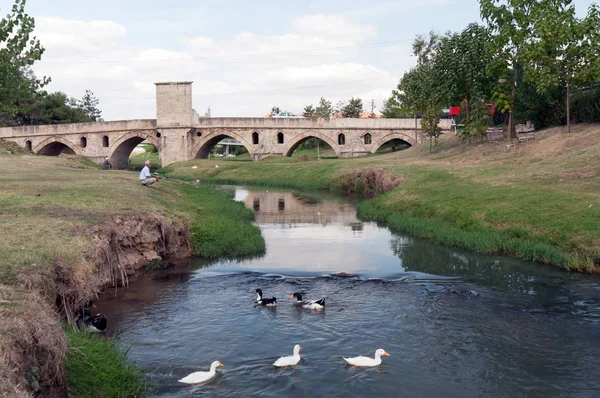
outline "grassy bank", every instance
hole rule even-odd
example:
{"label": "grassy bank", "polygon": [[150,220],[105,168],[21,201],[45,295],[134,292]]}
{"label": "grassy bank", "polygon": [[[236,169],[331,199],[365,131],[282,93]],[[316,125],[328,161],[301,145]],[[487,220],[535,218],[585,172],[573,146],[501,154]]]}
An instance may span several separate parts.
{"label": "grassy bank", "polygon": [[184,180],[205,179],[213,181],[265,185],[296,189],[341,191],[357,170],[372,169],[395,176],[403,183],[393,191],[361,205],[359,211],[364,218],[386,222],[392,228],[452,246],[483,253],[500,253],[559,266],[570,270],[597,272],[600,259],[600,167],[596,159],[600,155],[599,126],[579,124],[569,136],[559,128],[539,132],[535,141],[513,146],[508,143],[460,144],[454,136],[444,136],[436,153],[429,154],[424,146],[390,154],[353,159],[332,159],[301,161],[295,158],[273,158],[258,162],[234,162],[210,160],[196,160],[167,167],[164,171],[172,177]]}
{"label": "grassy bank", "polygon": [[85,332],[76,332],[69,328],[66,332],[69,342],[69,346],[65,364],[67,381],[69,392],[72,396],[84,398],[109,397],[130,397],[139,396],[146,388],[140,371],[127,362],[126,352],[117,346],[115,341]]}
{"label": "grassy bank", "polygon": [[[68,350],[54,308],[58,298],[61,310],[73,311],[73,305],[82,303],[93,296],[104,280],[120,278],[124,270],[113,264],[114,269],[106,270],[108,263],[118,261],[119,257],[97,247],[104,243],[109,250],[114,242],[126,242],[128,251],[140,250],[135,256],[123,255],[121,259],[132,258],[135,262],[170,253],[168,245],[191,236],[190,243],[194,254],[212,258],[246,256],[265,252],[265,243],[258,228],[252,224],[254,215],[241,204],[230,200],[232,194],[209,187],[163,179],[151,189],[138,184],[136,173],[112,170],[104,171],[87,161],[71,156],[52,157],[32,156],[10,144],[0,142],[0,223],[0,358],[3,364],[0,374],[0,395],[39,385],[43,393],[61,387],[64,376],[63,356],[67,352],[70,363],[66,378],[71,388],[78,389],[77,383],[85,384],[73,370],[86,361],[93,364],[100,360],[97,355],[104,350],[93,349],[97,344],[84,344],[82,338],[69,333]],[[121,382],[129,385],[133,377],[122,369],[130,369],[123,363],[122,367],[106,368],[106,377],[118,386]],[[124,362],[126,358],[110,346],[114,361]],[[54,367],[40,365],[35,361],[55,363]],[[95,396],[114,397],[108,390]],[[39,340],[43,334],[48,336],[45,343]],[[150,247],[155,242],[166,247]],[[128,243],[129,232],[135,238]],[[73,355],[81,355],[78,362]]]}

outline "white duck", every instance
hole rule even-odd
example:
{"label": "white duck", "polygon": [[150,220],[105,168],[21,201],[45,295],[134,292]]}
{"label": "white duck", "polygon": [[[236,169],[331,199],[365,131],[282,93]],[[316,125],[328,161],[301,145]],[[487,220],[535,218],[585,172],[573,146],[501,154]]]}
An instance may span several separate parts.
{"label": "white duck", "polygon": [[382,349],[378,349],[375,353],[375,357],[373,358],[361,356],[350,358],[343,358],[347,363],[354,366],[367,367],[372,367],[380,365],[382,363],[381,358],[383,356],[389,356],[391,355]]}
{"label": "white duck", "polygon": [[292,299],[297,299],[296,303],[294,304],[302,308],[308,308],[319,311],[323,310],[325,307],[325,300],[326,299],[322,298],[318,300],[308,300],[304,301],[301,294],[299,293],[295,293],[288,298]]}
{"label": "white duck", "polygon": [[278,367],[282,367],[293,366],[299,363],[301,359],[300,353],[301,347],[301,346],[297,344],[294,346],[293,355],[291,356],[285,356],[281,357],[274,362],[272,366]]}
{"label": "white duck", "polygon": [[181,379],[177,381],[179,382],[189,384],[196,384],[205,382],[213,378],[216,374],[216,368],[220,366],[225,366],[221,362],[217,361],[213,361],[208,372],[201,371],[192,373]]}

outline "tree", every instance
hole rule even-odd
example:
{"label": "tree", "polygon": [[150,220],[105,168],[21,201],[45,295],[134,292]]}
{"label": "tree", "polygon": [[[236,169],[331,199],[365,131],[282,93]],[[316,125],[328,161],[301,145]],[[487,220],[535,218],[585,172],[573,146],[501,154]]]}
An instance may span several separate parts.
{"label": "tree", "polygon": [[341,110],[343,117],[348,118],[359,118],[361,113],[363,112],[363,104],[361,99],[352,97],[348,102],[348,103],[343,106]]}
{"label": "tree", "polygon": [[86,113],[83,109],[72,105],[77,100],[68,98],[66,94],[60,92],[48,93],[44,91],[40,91],[24,103],[21,100],[18,104],[18,110],[15,118],[20,125],[31,125],[90,122],[93,121]]}
{"label": "tree", "polygon": [[341,100],[337,102],[333,109],[333,113],[336,115],[340,114],[342,113],[342,109],[346,106],[346,101]]}
{"label": "tree", "polygon": [[497,77],[501,77],[510,87],[508,96],[499,103],[501,111],[507,110],[509,114],[509,135],[514,138],[514,112],[515,98],[518,76],[522,71],[523,65],[527,57],[527,53],[533,50],[537,45],[532,34],[531,16],[537,13],[536,9],[547,7],[550,1],[546,0],[541,1],[531,0],[480,0],[480,9],[482,18],[487,22],[491,35],[490,45],[496,50],[490,60],[492,69]]}
{"label": "tree", "polygon": [[94,95],[92,91],[86,90],[85,94],[82,99],[76,102],[76,107],[82,109],[85,114],[90,120],[94,122],[98,121],[102,121],[101,116],[102,111],[98,109],[99,101]]}
{"label": "tree", "polygon": [[324,97],[321,97],[319,104],[315,110],[317,117],[322,118],[327,118],[331,116],[334,112],[331,101],[327,101]]}
{"label": "tree", "polygon": [[2,119],[9,118],[15,114],[17,110],[15,103],[19,99],[31,97],[37,90],[49,82],[48,78],[37,79],[29,69],[36,61],[40,60],[44,50],[37,38],[32,36],[35,26],[35,22],[33,18],[26,14],[25,9],[26,0],[16,0],[10,13],[0,20],[0,109],[3,114]]}
{"label": "tree", "polygon": [[483,141],[483,137],[487,135],[488,123],[490,119],[489,111],[484,101],[478,99],[474,104],[473,110],[470,116],[466,122],[464,128],[461,133],[461,139],[469,139],[472,137],[479,137],[482,143]]}
{"label": "tree", "polygon": [[272,116],[276,115],[280,113],[280,108],[275,106],[273,107],[272,107],[270,115]]}
{"label": "tree", "polygon": [[580,19],[575,16],[575,7],[571,4],[571,0],[559,0],[547,3],[546,7],[537,7],[532,17],[532,34],[535,38],[535,45],[530,45],[525,55],[528,72],[526,76],[528,81],[534,83],[537,90],[542,95],[557,87],[562,86],[566,88],[566,115],[568,132],[570,132],[570,99],[572,87],[583,86],[596,82],[600,74],[600,34],[598,30],[600,23],[600,11],[597,4],[591,5],[585,18]]}
{"label": "tree", "polygon": [[434,138],[436,146],[438,142],[437,140],[441,133],[441,128],[439,127],[440,117],[440,113],[439,109],[435,106],[430,105],[426,107],[425,111],[421,120],[421,128],[424,133],[429,136],[430,140],[430,154],[432,151],[432,142]]}
{"label": "tree", "polygon": [[381,114],[382,118],[399,118],[412,117],[412,115],[404,110],[398,100],[398,93],[394,89],[391,96],[383,101],[381,109]]}
{"label": "tree", "polygon": [[488,73],[489,54],[491,50],[489,46],[490,38],[488,29],[477,24],[469,24],[466,29],[458,33],[449,33],[439,39],[435,56],[432,61],[433,67],[437,73],[438,88],[441,92],[442,101],[447,105],[453,105],[460,104],[464,99],[466,102],[466,115],[469,120],[471,103],[474,99],[481,100],[487,100],[491,98],[496,79]]}
{"label": "tree", "polygon": [[317,114],[315,109],[312,104],[310,105],[305,106],[303,113],[303,116],[307,118],[313,118],[317,117]]}

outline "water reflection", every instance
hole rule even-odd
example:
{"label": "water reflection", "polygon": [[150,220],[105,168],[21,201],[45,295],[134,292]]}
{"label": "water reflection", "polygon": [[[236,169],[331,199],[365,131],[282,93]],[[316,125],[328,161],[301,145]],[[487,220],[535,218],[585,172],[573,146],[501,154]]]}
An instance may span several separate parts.
{"label": "water reflection", "polygon": [[355,206],[350,202],[338,199],[321,200],[317,198],[296,193],[261,190],[253,190],[242,188],[236,188],[235,199],[243,202],[249,208],[254,210],[256,214],[256,221],[260,224],[273,224],[290,225],[307,223],[308,224],[319,224],[325,226],[333,223],[350,225],[359,222],[356,216]]}
{"label": "water reflection", "polygon": [[[267,397],[344,396],[534,397],[600,396],[600,342],[596,324],[600,319],[600,286],[596,277],[568,274],[553,268],[500,256],[481,256],[394,233],[376,224],[357,220],[353,204],[340,198],[324,198],[264,190],[236,189],[236,198],[255,211],[268,247],[264,258],[212,263],[194,260],[183,268],[161,271],[136,280],[128,290],[103,300],[98,309],[109,314],[110,327],[115,327],[124,345],[130,347],[129,357],[140,364],[151,384],[157,385],[157,396],[263,396]],[[223,378],[214,384],[191,390],[176,383],[177,378],[206,366],[215,357],[227,364]],[[350,371],[340,363],[340,354],[369,354],[381,345],[393,353],[379,370]],[[276,357],[289,351],[294,342],[302,343],[306,360],[296,370],[272,371],[271,364]],[[309,297],[326,297],[329,306],[325,312],[299,311],[284,299],[295,290]],[[277,309],[253,308],[252,290],[260,286],[266,294],[284,298]],[[454,286],[478,290],[480,295],[471,299],[452,292]],[[329,276],[337,272],[354,273],[359,277]]]}

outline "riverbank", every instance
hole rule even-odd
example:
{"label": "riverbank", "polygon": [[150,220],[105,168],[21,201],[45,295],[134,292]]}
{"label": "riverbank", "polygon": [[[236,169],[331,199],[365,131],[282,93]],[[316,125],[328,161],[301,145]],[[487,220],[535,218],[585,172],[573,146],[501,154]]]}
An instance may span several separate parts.
{"label": "riverbank", "polygon": [[[66,385],[79,396],[112,396],[106,384],[133,386],[126,391],[121,390],[119,396],[136,394],[142,382],[110,341],[88,335],[64,334],[58,313],[72,318],[73,311],[108,285],[124,285],[131,274],[142,272],[149,265],[154,268],[168,265],[168,260],[196,255],[210,258],[255,255],[265,251],[265,244],[259,229],[253,224],[254,214],[242,205],[231,200],[231,193],[176,181],[163,180],[151,188],[141,187],[134,172],[102,171],[97,166],[75,156],[43,157],[33,156],[9,143],[0,143],[0,186],[0,357],[2,361],[0,372],[0,395],[24,396],[37,390],[44,396],[63,396]],[[113,352],[114,365],[106,369],[113,373],[100,377],[79,377],[97,373],[98,353]],[[65,363],[69,363],[69,372],[65,377]],[[131,383],[136,377],[139,383]]]}
{"label": "riverbank", "polygon": [[[170,166],[162,170],[171,177],[189,181],[197,179],[222,183],[252,184],[302,190],[357,191],[370,193],[372,188],[395,179],[401,184],[394,189],[362,204],[358,212],[364,218],[385,222],[394,230],[406,232],[452,246],[480,253],[499,253],[558,266],[568,270],[595,273],[600,270],[600,166],[596,159],[600,153],[600,127],[596,125],[576,125],[571,134],[566,134],[563,128],[554,128],[538,132],[536,140],[516,145],[509,143],[460,144],[455,136],[443,135],[440,146],[434,154],[429,154],[426,145],[390,154],[353,159],[321,159],[273,158],[258,162],[246,162],[223,160],[195,160]],[[366,178],[357,178],[357,174],[369,170],[382,177],[379,182]]]}

